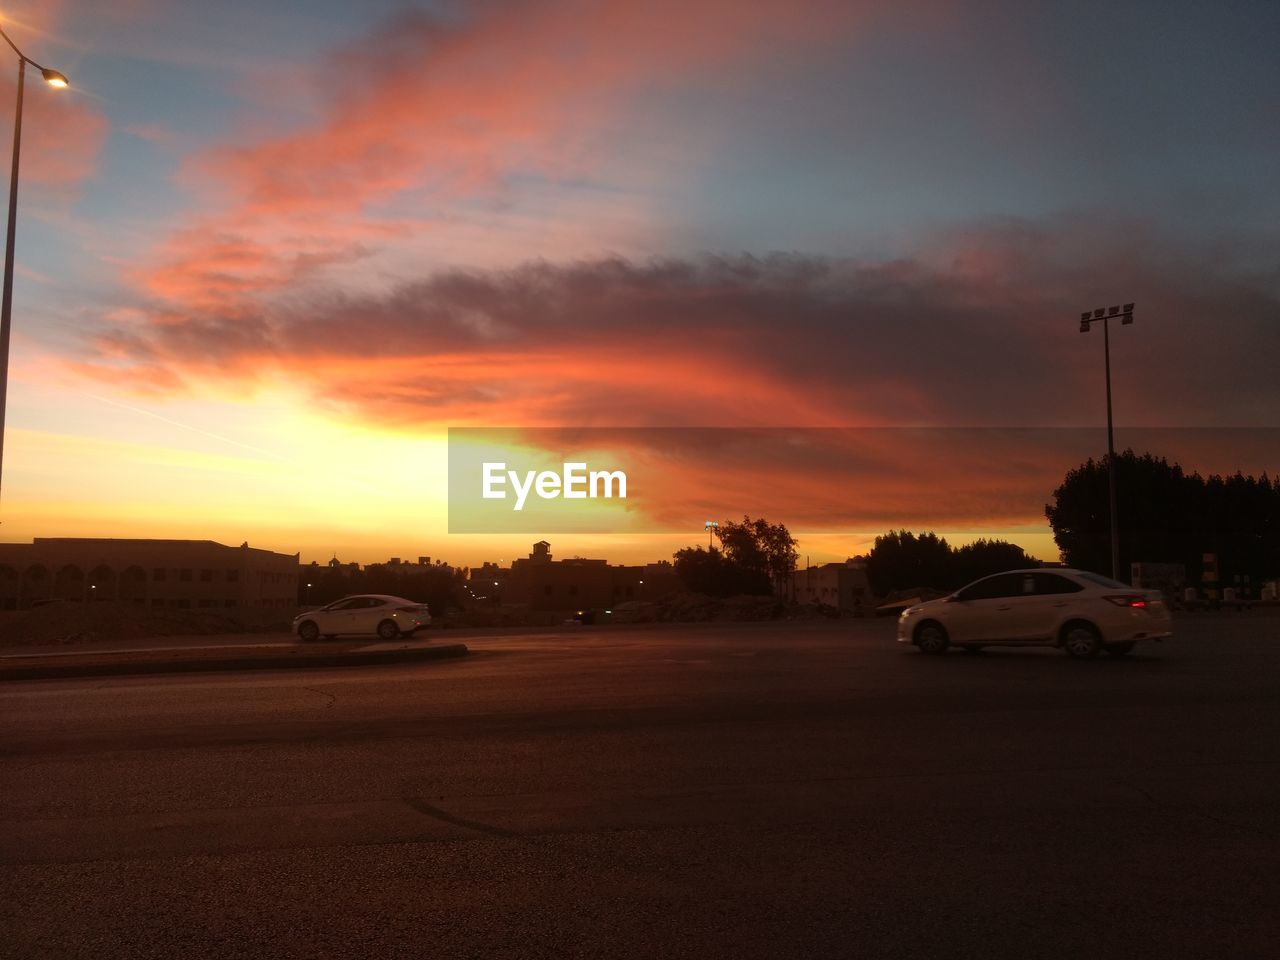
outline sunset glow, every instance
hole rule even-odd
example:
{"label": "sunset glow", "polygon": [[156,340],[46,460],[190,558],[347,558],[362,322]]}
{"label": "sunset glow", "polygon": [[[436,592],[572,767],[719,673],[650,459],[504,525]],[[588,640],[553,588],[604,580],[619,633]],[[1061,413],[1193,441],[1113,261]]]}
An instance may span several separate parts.
{"label": "sunset glow", "polygon": [[[1277,469],[1257,435],[1233,445],[1215,430],[1280,424],[1277,252],[1275,62],[1246,16],[1187,5],[1158,36],[1137,13],[1099,13],[1102,41],[1066,16],[1007,3],[985,28],[943,3],[546,1],[542,3],[179,4],[7,3],[4,28],[74,81],[61,92],[27,85],[0,540],[55,536],[197,538],[363,562],[423,554],[464,565],[527,553],[529,535],[449,534],[446,441],[448,428],[887,428],[805,454],[693,447],[671,457],[608,533],[558,535],[555,552],[643,563],[702,540],[703,516],[761,515],[788,524],[813,562],[847,558],[889,527],[934,528],[956,541],[996,535],[1053,559],[1043,506],[1067,469],[1105,451],[1101,341],[1080,336],[1074,318],[1096,304],[1138,301],[1139,323],[1112,333],[1118,446],[1144,449],[1151,428],[1199,428],[1155,451],[1203,473]],[[1237,51],[1192,93],[1162,96],[1160,112],[1142,106],[1205,53],[1206,30]],[[915,428],[1030,430],[975,446],[901,433]],[[654,451],[622,442],[598,452],[641,469]],[[14,75],[0,70],[0,108],[13,111]]]}

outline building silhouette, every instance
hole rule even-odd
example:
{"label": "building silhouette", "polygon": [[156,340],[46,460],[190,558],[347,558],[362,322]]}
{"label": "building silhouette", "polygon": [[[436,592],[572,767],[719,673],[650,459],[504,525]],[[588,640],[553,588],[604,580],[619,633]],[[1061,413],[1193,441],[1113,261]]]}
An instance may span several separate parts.
{"label": "building silhouette", "polygon": [[524,606],[532,610],[569,612],[588,609],[605,609],[625,602],[660,599],[678,590],[679,582],[671,563],[666,561],[641,565],[612,565],[603,559],[574,558],[554,560],[548,541],[534,543],[528,557],[514,560],[509,569],[490,563],[472,569],[470,578],[474,595],[495,599],[504,604]]}
{"label": "building silhouette", "polygon": [[834,562],[796,570],[793,576],[793,600],[803,604],[820,604],[845,610],[855,611],[861,609],[871,601],[872,593],[867,576],[865,560],[854,558],[842,563]]}
{"label": "building silhouette", "polygon": [[0,543],[0,609],[26,608],[49,600],[126,602],[156,608],[291,608],[296,605],[299,554],[284,554],[248,546],[231,547],[209,540],[183,540],[88,538],[35,538],[30,544]]}

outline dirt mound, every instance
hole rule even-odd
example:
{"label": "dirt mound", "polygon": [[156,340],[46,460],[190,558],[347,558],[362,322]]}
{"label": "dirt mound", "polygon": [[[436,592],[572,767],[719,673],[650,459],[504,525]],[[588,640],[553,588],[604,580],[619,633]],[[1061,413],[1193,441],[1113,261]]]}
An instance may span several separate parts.
{"label": "dirt mound", "polygon": [[15,611],[0,611],[0,647],[17,647],[29,645],[60,643],[73,644],[140,639],[167,636],[183,636],[265,631],[287,629],[293,611],[269,611],[221,612],[197,609],[153,609],[138,605],[107,602],[55,601],[28,609]]}

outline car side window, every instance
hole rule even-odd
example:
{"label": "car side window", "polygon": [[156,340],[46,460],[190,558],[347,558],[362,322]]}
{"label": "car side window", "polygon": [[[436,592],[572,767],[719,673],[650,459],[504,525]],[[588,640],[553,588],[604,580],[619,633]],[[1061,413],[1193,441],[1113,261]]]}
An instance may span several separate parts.
{"label": "car side window", "polygon": [[964,601],[991,599],[1023,595],[1023,575],[1011,574],[998,574],[976,582],[963,590],[957,595],[959,600]]}
{"label": "car side window", "polygon": [[356,600],[344,600],[333,604],[325,609],[329,611],[338,611],[351,609],[356,604]]}
{"label": "car side window", "polygon": [[1082,591],[1083,587],[1065,577],[1050,573],[1037,573],[1031,575],[1034,580],[1034,593],[1038,595],[1067,594]]}

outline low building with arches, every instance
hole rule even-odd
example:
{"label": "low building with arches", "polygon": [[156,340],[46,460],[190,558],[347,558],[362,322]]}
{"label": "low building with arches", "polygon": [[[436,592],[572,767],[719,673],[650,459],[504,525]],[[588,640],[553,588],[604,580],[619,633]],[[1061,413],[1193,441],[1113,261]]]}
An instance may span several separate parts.
{"label": "low building with arches", "polygon": [[84,538],[36,538],[30,543],[0,543],[0,609],[21,609],[53,600],[126,602],[157,608],[289,608],[296,607],[299,557],[248,546],[231,547],[209,540],[183,540]]}

